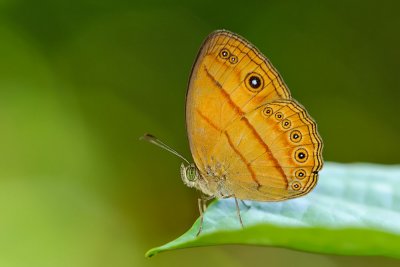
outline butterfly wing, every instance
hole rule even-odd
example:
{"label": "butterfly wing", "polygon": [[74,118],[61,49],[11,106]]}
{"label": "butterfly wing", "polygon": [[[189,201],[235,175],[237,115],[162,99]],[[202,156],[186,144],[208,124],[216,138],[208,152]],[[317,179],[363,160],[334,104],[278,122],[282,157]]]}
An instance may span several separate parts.
{"label": "butterfly wing", "polygon": [[[187,127],[191,151],[197,166],[201,166],[200,159],[209,153],[209,149],[214,146],[220,134],[219,129],[223,129],[235,119],[252,110],[263,102],[275,99],[290,98],[289,91],[278,73],[266,58],[256,48],[243,38],[224,30],[219,30],[209,35],[202,46],[192,70],[187,94],[186,107],[186,113]],[[253,82],[259,82],[259,86],[250,84],[251,77]],[[209,128],[210,122],[217,127]]]}
{"label": "butterfly wing", "polygon": [[[273,66],[256,48],[243,38],[227,31],[216,31],[207,38],[200,50],[191,74],[186,103],[186,115],[188,136],[191,150],[195,163],[204,177],[211,179],[209,176],[210,170],[221,177],[226,177],[234,193],[238,196],[241,188],[254,187],[260,189],[263,184],[265,191],[267,185],[282,198],[287,196],[289,181],[283,187],[282,178],[288,174],[276,166],[281,164],[270,150],[265,157],[255,161],[258,170],[250,168],[251,155],[238,150],[245,148],[255,154],[265,152],[265,142],[264,137],[252,123],[258,124],[267,122],[250,121],[256,112],[262,104],[291,99],[290,93],[280,76]],[[261,196],[256,199],[270,200],[277,199],[266,195],[260,191]],[[241,198],[249,199],[255,194],[251,192]]]}

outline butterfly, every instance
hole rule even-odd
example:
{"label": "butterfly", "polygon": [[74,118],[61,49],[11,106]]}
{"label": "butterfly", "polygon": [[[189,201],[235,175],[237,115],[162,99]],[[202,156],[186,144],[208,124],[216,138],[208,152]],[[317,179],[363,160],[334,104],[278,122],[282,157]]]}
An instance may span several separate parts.
{"label": "butterfly", "polygon": [[315,122],[302,105],[292,98],[289,90],[278,72],[264,55],[253,45],[241,36],[226,30],[218,30],[211,33],[203,43],[192,68],[186,98],[186,123],[190,149],[195,163],[190,163],[178,153],[151,135],[144,135],[145,139],[166,149],[185,160],[186,164],[181,164],[181,178],[187,186],[198,189],[203,195],[198,201],[201,219],[198,235],[202,230],[203,214],[206,208],[206,201],[215,198],[235,198],[240,222],[243,225],[237,200],[272,201],[280,201],[305,195],[314,188],[318,180],[318,173],[323,166],[322,151],[323,144]]}

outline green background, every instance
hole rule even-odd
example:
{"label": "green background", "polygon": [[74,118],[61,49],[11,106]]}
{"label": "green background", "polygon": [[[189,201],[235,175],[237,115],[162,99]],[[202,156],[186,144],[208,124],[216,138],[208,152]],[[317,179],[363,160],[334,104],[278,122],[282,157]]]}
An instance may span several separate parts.
{"label": "green background", "polygon": [[0,266],[60,267],[69,266],[243,266],[319,266],[398,266],[399,261],[377,257],[350,257],[317,255],[276,248],[233,246],[202,248],[169,252],[150,259],[144,259],[145,250],[171,240],[185,231],[198,216],[195,191],[187,188],[182,184],[179,173],[180,160],[154,146],[137,140],[144,132],[152,133],[190,158],[185,129],[184,106],[186,87],[191,66],[203,39],[213,30],[224,28],[246,37],[267,55],[280,72],[295,98],[302,103],[316,120],[325,144],[324,160],[343,162],[399,163],[398,140],[400,128],[398,100],[400,96],[399,62],[400,58],[400,20],[397,1],[194,1],[116,1],[40,0],[34,1],[0,0]]}

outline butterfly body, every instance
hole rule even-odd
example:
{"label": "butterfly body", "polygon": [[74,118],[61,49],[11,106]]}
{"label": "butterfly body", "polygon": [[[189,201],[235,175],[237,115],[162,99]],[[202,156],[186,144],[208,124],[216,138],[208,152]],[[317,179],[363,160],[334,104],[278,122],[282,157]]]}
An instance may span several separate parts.
{"label": "butterfly body", "polygon": [[189,142],[195,165],[181,168],[182,178],[187,185],[198,189],[207,195],[218,198],[233,196],[237,198],[262,201],[277,201],[300,196],[309,192],[317,184],[318,172],[322,167],[322,142],[314,122],[303,107],[292,98],[288,89],[278,73],[268,60],[256,48],[243,38],[231,32],[221,30],[213,33],[206,39],[199,53],[193,68],[188,88],[186,104],[186,119]]}

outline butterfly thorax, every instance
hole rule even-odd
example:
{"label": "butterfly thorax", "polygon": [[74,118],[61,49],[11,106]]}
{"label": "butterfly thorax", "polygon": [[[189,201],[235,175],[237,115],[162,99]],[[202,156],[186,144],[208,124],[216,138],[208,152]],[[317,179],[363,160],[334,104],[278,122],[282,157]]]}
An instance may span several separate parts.
{"label": "butterfly thorax", "polygon": [[232,193],[227,186],[226,181],[228,177],[227,171],[220,165],[212,166],[214,167],[208,166],[204,172],[200,172],[200,170],[193,164],[186,166],[182,163],[181,166],[181,177],[184,183],[189,187],[195,188],[207,195],[216,197],[217,198],[223,198],[232,195]]}

